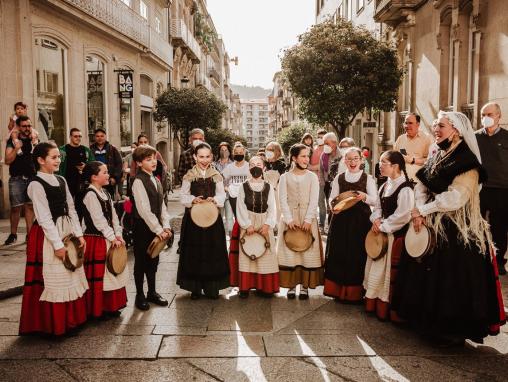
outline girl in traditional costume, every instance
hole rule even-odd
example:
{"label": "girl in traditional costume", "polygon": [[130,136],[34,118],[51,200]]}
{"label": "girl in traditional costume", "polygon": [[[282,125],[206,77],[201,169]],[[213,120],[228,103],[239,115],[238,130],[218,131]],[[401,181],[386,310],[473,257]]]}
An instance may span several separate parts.
{"label": "girl in traditional costume", "polygon": [[400,259],[404,246],[404,237],[411,219],[411,211],[414,206],[414,194],[411,183],[406,174],[404,157],[397,151],[387,151],[381,155],[380,162],[381,175],[388,177],[386,181],[379,190],[379,196],[370,219],[373,223],[371,228],[374,233],[383,233],[388,235],[388,246],[386,255],[375,261],[368,257],[365,269],[364,287],[366,291],[365,298],[365,305],[367,313],[375,313],[380,320],[389,320],[400,322],[399,318],[390,306],[393,289],[397,276]]}
{"label": "girl in traditional costume", "polygon": [[[371,214],[371,206],[375,206],[377,199],[377,189],[375,179],[361,169],[362,161],[362,154],[359,148],[349,148],[345,154],[345,161],[347,168],[345,172],[336,176],[333,182],[329,200],[330,207],[333,214],[330,225],[326,250],[324,295],[333,297],[342,302],[361,302],[364,294],[363,283],[367,256],[365,248],[365,238],[371,226],[369,218]],[[358,202],[350,208],[343,211],[334,210],[335,198],[348,191],[354,191]]]}
{"label": "girl in traditional costume", "polygon": [[87,313],[90,317],[98,318],[104,315],[110,315],[115,316],[120,314],[120,309],[124,308],[127,302],[126,285],[128,278],[128,266],[118,275],[112,274],[106,265],[108,251],[111,246],[115,248],[125,245],[122,235],[122,230],[110,195],[101,187],[109,185],[109,176],[107,166],[101,162],[93,161],[87,163],[83,171],[83,179],[90,184],[84,193],[83,204],[83,227],[86,244],[85,261],[85,271],[89,285],[89,289],[86,293]]}
{"label": "girl in traditional costume", "polygon": [[[280,277],[280,285],[289,289],[287,297],[294,300],[297,286],[301,284],[299,299],[308,299],[308,288],[315,288],[323,283],[323,250],[317,222],[319,187],[318,177],[307,169],[309,162],[309,150],[304,144],[294,144],[290,150],[291,160],[294,164],[292,169],[281,176],[279,184],[279,195],[282,218],[279,223],[277,247],[277,256],[279,261]],[[303,251],[295,251],[288,247],[286,230],[303,231],[302,239],[306,242],[310,237],[311,245]],[[297,242],[296,246],[290,245],[293,249],[299,246]]]}
{"label": "girl in traditional costume", "polygon": [[[270,184],[263,180],[264,161],[259,157],[255,155],[249,162],[251,178],[242,184],[237,201],[237,220],[241,229],[240,240],[248,240],[248,236],[258,233],[265,237],[268,246],[260,257],[250,258],[250,254],[244,252],[242,244],[237,249],[233,245],[230,249],[230,263],[232,286],[238,286],[240,298],[247,298],[250,289],[255,289],[264,296],[270,296],[279,291],[279,271],[275,248],[275,240],[273,230],[276,224],[276,212],[274,191]],[[235,256],[235,252],[240,254]]]}
{"label": "girl in traditional costume", "polygon": [[29,233],[27,248],[27,258],[19,334],[41,333],[53,335],[61,335],[83,324],[87,319],[84,295],[89,286],[82,266],[73,271],[67,269],[63,262],[67,252],[62,239],[72,233],[79,241],[79,245],[82,249],[85,244],[79,220],[74,207],[74,203],[64,178],[56,175],[61,161],[58,147],[52,143],[41,143],[35,147],[33,154],[37,175],[28,187],[28,194],[33,203],[36,221]]}
{"label": "girl in traditional costume", "polygon": [[218,207],[223,207],[226,196],[222,176],[211,164],[213,158],[210,146],[204,142],[195,147],[195,156],[196,164],[183,178],[180,198],[181,202],[186,208],[183,226],[181,232],[181,250],[177,278],[177,284],[183,289],[190,291],[192,299],[199,299],[203,290],[205,296],[214,299],[218,298],[220,290],[229,287],[229,266],[225,231],[222,219],[219,213],[216,221],[210,227],[202,228],[193,221],[190,215],[190,211],[193,205],[205,202],[212,202]]}
{"label": "girl in traditional costume", "polygon": [[405,256],[401,265],[403,271],[397,283],[394,298],[394,307],[402,318],[406,319],[427,337],[431,336],[441,346],[463,345],[465,338],[481,343],[485,336],[498,334],[500,326],[505,323],[505,315],[492,241],[488,225],[481,215],[479,196],[480,185],[486,179],[477,142],[470,121],[464,114],[457,112],[440,112],[434,132],[439,150],[416,174],[419,182],[416,187],[416,207],[411,214],[417,232],[423,223],[432,229],[436,242],[435,250],[418,261]]}

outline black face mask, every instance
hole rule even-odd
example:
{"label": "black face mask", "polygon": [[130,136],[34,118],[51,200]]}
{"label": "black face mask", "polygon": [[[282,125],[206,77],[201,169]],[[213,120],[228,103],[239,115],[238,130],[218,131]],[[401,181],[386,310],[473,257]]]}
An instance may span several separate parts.
{"label": "black face mask", "polygon": [[240,154],[237,154],[233,156],[234,161],[240,162],[244,160],[245,156]]}
{"label": "black face mask", "polygon": [[296,167],[301,170],[303,170],[307,169],[307,167],[303,167],[299,165],[299,164],[295,162]]}
{"label": "black face mask", "polygon": [[258,178],[262,176],[263,170],[259,167],[255,166],[257,167],[250,168],[250,174],[251,174],[253,178]]}
{"label": "black face mask", "polygon": [[449,137],[438,143],[437,144],[440,149],[445,151],[451,146],[452,142],[452,140],[448,139],[451,137]]}

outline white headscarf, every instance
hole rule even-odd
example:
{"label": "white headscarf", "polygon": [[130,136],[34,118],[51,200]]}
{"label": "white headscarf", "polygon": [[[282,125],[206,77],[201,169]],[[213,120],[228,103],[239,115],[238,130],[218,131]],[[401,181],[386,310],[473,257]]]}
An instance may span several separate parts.
{"label": "white headscarf", "polygon": [[470,121],[467,116],[460,112],[451,112],[439,111],[438,118],[445,117],[449,120],[453,127],[458,130],[460,137],[465,141],[469,148],[477,158],[480,164],[482,163],[480,152],[476,137]]}

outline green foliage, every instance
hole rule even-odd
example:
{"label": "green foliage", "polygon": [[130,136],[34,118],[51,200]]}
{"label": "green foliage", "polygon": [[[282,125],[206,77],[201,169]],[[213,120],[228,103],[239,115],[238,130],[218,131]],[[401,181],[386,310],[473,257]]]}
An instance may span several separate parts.
{"label": "green foliage", "polygon": [[177,89],[171,88],[162,93],[156,100],[154,118],[157,122],[167,120],[176,134],[184,139],[180,139],[187,144],[187,140],[189,131],[195,128],[200,128],[204,130],[209,130],[221,128],[221,119],[227,108],[221,100],[204,88],[199,87],[190,89]]}
{"label": "green foliage", "polygon": [[282,60],[283,71],[289,82],[292,90],[300,99],[300,112],[310,122],[321,126],[330,124],[342,138],[346,129],[358,113],[370,108],[385,111],[394,110],[403,72],[398,64],[396,51],[386,43],[379,41],[368,31],[362,27],[353,26],[352,23],[341,19],[336,24],[330,21],[315,25],[308,31],[299,37],[299,43],[285,51]]}
{"label": "green foliage", "polygon": [[303,136],[307,132],[313,133],[306,124],[302,123],[293,123],[288,127],[283,129],[277,136],[276,140],[282,147],[283,151],[287,154],[289,150],[292,145],[300,142]]}
{"label": "green foliage", "polygon": [[231,131],[223,129],[208,129],[205,133],[205,137],[206,141],[212,148],[214,155],[218,155],[219,145],[222,142],[228,142],[231,148],[233,148],[235,142],[240,141],[247,148],[247,142],[245,138],[235,135]]}

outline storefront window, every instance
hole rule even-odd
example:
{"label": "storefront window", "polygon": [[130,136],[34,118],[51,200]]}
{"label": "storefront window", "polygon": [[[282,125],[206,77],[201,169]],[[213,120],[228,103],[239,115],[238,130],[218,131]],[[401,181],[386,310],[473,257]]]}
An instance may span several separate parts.
{"label": "storefront window", "polygon": [[104,65],[97,57],[91,56],[86,56],[87,93],[88,128],[89,142],[93,142],[93,137],[95,129],[100,128],[106,129],[105,119],[104,74]]}
{"label": "storefront window", "polygon": [[65,82],[66,52],[64,47],[50,39],[42,38],[36,38],[34,47],[36,74],[37,104],[38,115],[37,127],[42,140],[53,140],[59,145],[64,144],[66,133],[65,119],[66,115]]}
{"label": "storefront window", "polygon": [[121,147],[130,146],[132,142],[132,98],[120,98],[120,123],[121,143]]}

